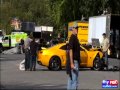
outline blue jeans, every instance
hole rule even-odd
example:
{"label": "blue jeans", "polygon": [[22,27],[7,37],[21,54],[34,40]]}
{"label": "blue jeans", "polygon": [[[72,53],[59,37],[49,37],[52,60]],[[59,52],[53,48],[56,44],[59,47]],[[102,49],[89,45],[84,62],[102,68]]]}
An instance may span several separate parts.
{"label": "blue jeans", "polygon": [[77,89],[78,85],[78,81],[79,69],[78,61],[74,61],[75,70],[72,69],[71,72],[72,76],[72,80],[69,76],[68,81],[67,90],[71,89],[75,89],[73,90]]}
{"label": "blue jeans", "polygon": [[103,52],[104,54],[105,65],[108,66],[108,56],[107,52]]}

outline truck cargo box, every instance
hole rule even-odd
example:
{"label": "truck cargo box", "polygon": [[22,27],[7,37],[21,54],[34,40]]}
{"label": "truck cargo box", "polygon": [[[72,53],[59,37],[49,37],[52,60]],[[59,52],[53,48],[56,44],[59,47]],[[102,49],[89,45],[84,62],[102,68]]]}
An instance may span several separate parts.
{"label": "truck cargo box", "polygon": [[89,28],[88,41],[91,45],[92,41],[92,39],[99,39],[100,43],[101,43],[103,38],[102,35],[104,33],[106,33],[108,38],[110,42],[110,47],[111,53],[112,55],[118,57],[116,58],[120,58],[120,15],[116,15],[106,14],[108,15],[94,16],[89,18]]}

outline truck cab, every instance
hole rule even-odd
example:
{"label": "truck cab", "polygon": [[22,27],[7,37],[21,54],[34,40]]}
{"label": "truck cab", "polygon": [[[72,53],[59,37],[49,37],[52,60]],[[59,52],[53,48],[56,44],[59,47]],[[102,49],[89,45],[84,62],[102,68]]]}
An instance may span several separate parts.
{"label": "truck cab", "polygon": [[20,43],[21,39],[25,40],[27,38],[27,34],[23,32],[12,32],[11,35],[6,35],[3,37],[3,41],[2,44],[4,48],[9,48],[14,47],[18,44]]}

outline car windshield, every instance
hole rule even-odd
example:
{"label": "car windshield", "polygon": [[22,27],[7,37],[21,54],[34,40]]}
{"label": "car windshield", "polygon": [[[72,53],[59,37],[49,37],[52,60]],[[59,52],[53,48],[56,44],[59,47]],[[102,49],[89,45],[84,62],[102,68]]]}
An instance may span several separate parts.
{"label": "car windshield", "polygon": [[8,37],[3,37],[2,39],[4,40],[8,40]]}
{"label": "car windshield", "polygon": [[65,50],[67,49],[66,43],[65,45],[61,46],[60,49]]}
{"label": "car windshield", "polygon": [[[82,46],[81,48],[81,50],[83,46],[87,51],[88,50],[89,50],[93,47],[90,45],[80,45]],[[64,46],[63,44],[60,48],[60,49],[65,50],[67,49],[66,43]]]}
{"label": "car windshield", "polygon": [[58,40],[54,40],[52,41],[53,45],[54,45],[58,44]]}
{"label": "car windshield", "polygon": [[80,45],[83,47],[87,50],[89,50],[93,47],[90,45]]}
{"label": "car windshield", "polygon": [[[57,44],[52,46],[51,46],[46,49],[48,49],[56,47],[60,45],[61,44]],[[63,46],[63,45],[62,44],[62,46]]]}

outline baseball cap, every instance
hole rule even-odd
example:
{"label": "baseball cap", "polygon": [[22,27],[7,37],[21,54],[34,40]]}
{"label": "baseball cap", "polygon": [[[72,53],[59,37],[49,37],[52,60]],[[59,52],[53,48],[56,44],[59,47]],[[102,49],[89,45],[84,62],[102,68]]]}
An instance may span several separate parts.
{"label": "baseball cap", "polygon": [[78,29],[78,26],[77,22],[74,22],[73,24],[73,28]]}

